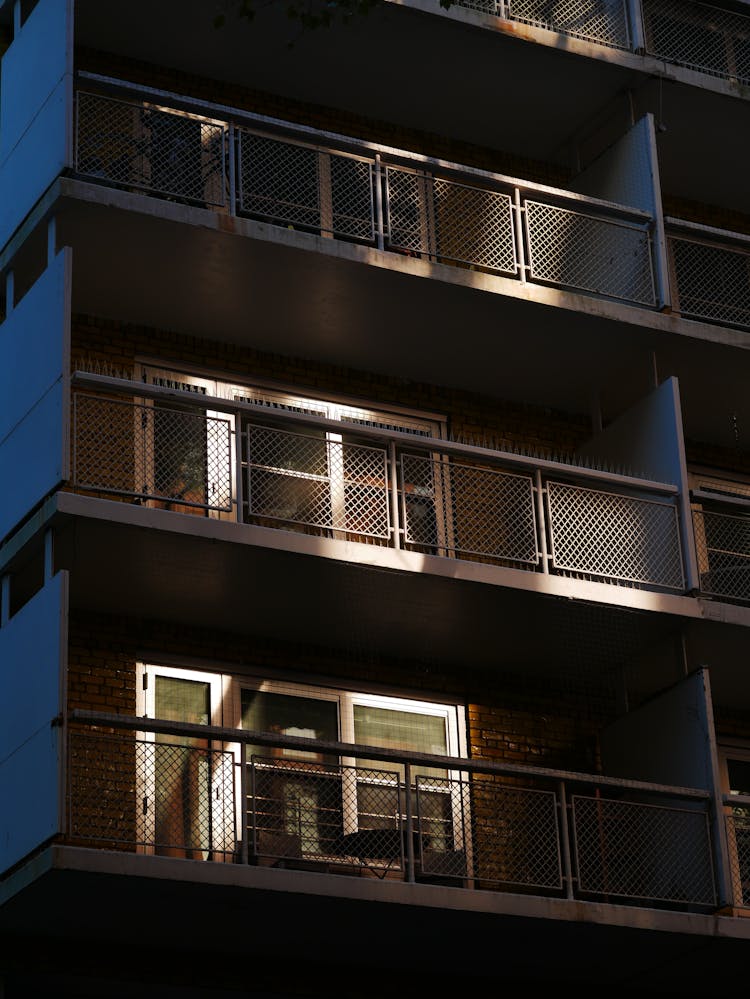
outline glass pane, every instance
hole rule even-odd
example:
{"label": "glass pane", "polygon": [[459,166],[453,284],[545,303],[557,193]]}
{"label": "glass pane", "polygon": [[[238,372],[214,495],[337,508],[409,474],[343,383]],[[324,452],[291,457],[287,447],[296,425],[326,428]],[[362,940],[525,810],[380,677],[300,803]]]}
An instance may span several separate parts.
{"label": "glass pane", "polygon": [[156,675],[155,680],[155,714],[158,719],[168,721],[175,721],[195,724],[208,725],[210,718],[210,688],[208,682]]}
{"label": "glass pane", "polygon": [[154,494],[173,501],[183,500],[189,503],[205,504],[207,495],[207,428],[205,420],[197,411],[186,408],[182,410],[172,403],[167,410],[155,402],[153,412]]}
{"label": "glass pane", "polygon": [[[154,832],[156,854],[204,859],[211,842],[211,760],[206,740],[157,733],[154,750],[154,795],[155,799]],[[210,688],[208,682],[161,676],[154,678],[155,716],[162,720],[207,725],[210,719]]]}
{"label": "glass pane", "polygon": [[[243,729],[325,740],[337,741],[339,737],[338,706],[335,701],[247,689],[242,690],[242,725]],[[266,747],[251,747],[254,754],[336,764],[336,756],[291,749],[274,749]]]}
{"label": "glass pane", "polygon": [[[391,749],[397,749],[441,755],[447,755],[447,744],[446,721],[444,716],[359,704],[353,706],[355,742],[362,744]],[[375,761],[357,760],[360,765],[399,771],[403,777],[403,766],[391,763],[382,763]],[[414,767],[412,773],[445,776],[447,771],[426,767]]]}

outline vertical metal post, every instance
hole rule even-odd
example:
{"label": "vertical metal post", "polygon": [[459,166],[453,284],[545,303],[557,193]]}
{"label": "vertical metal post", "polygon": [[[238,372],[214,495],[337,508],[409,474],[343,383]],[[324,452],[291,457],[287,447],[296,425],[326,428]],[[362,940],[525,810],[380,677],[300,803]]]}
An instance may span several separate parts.
{"label": "vertical metal post", "polygon": [[514,190],[514,208],[513,212],[515,220],[517,262],[518,274],[521,282],[525,284],[527,276],[527,270],[525,246],[525,225],[524,220],[525,214],[525,210],[521,202],[521,196],[520,189],[516,187]]}
{"label": "vertical metal post", "polygon": [[397,461],[395,441],[391,440],[388,445],[388,464],[390,479],[392,518],[393,546],[397,549],[401,549],[402,547],[398,487]]}
{"label": "vertical metal post", "polygon": [[549,554],[547,540],[544,495],[544,488],[542,480],[541,471],[537,468],[534,474],[534,486],[536,505],[537,518],[539,531],[539,552],[542,562],[542,572],[549,575]]}
{"label": "vertical metal post", "polygon": [[414,845],[413,837],[412,804],[411,777],[411,766],[407,761],[404,766],[405,800],[405,813],[404,830],[406,854],[406,880],[412,884],[415,880]]}
{"label": "vertical metal post", "polygon": [[0,579],[0,628],[7,624],[10,614],[10,586],[11,578],[9,574],[4,574]]}
{"label": "vertical metal post", "polygon": [[644,29],[642,11],[641,0],[623,0],[626,10],[626,19],[629,35],[629,41],[631,50],[636,53],[642,53],[646,51],[645,33]]}
{"label": "vertical metal post", "polygon": [[249,859],[248,838],[248,803],[247,798],[248,794],[247,783],[247,746],[243,741],[240,745],[240,814],[241,818],[240,835],[240,863],[247,864]]}
{"label": "vertical metal post", "polygon": [[235,457],[235,479],[234,483],[236,506],[236,519],[238,523],[243,523],[243,506],[244,500],[243,477],[242,450],[242,422],[241,415],[238,411],[234,417]]}
{"label": "vertical metal post", "polygon": [[6,272],[5,285],[5,312],[7,317],[12,312],[15,306],[14,273],[13,269]]}
{"label": "vertical metal post", "polygon": [[380,250],[385,250],[385,239],[384,237],[385,229],[382,179],[383,177],[381,159],[380,154],[376,154],[374,168],[374,187],[375,235],[377,248]]}
{"label": "vertical metal post", "polygon": [[561,834],[561,845],[563,857],[563,874],[566,886],[566,896],[569,900],[574,898],[572,864],[568,820],[568,809],[566,789],[564,781],[559,781],[558,786]]}
{"label": "vertical metal post", "polygon": [[234,124],[230,122],[228,132],[228,148],[227,152],[228,158],[229,209],[230,215],[236,215],[236,134]]}
{"label": "vertical metal post", "polygon": [[54,574],[54,538],[52,529],[47,529],[44,534],[44,580],[45,584],[53,578]]}

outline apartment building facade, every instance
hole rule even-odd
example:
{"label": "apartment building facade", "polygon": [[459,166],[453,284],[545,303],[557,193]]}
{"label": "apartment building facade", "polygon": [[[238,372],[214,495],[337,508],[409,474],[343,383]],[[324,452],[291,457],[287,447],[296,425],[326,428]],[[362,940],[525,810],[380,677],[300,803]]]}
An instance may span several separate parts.
{"label": "apartment building facade", "polygon": [[620,0],[384,0],[368,14],[306,32],[276,3],[243,20],[233,4],[170,0],[113,6],[92,0],[5,0],[0,7],[0,973],[6,999],[29,995],[376,996],[385,990],[571,986],[584,991],[698,994],[735,985],[750,944],[750,393],[750,192],[746,178],[750,108],[750,4]]}

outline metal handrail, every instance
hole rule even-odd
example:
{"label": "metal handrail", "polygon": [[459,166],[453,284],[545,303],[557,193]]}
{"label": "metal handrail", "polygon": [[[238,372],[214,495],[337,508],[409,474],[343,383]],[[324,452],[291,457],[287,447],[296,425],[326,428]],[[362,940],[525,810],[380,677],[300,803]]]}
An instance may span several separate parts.
{"label": "metal handrail", "polygon": [[[362,424],[350,425],[325,417],[279,410],[273,410],[273,419],[290,425],[295,424],[340,433],[343,427],[358,436],[376,441],[391,441],[422,450],[433,451],[532,470],[536,470],[578,480],[587,480],[603,485],[672,497],[679,495],[679,488],[674,484],[635,475],[512,452],[422,435],[416,437],[408,432],[382,428],[373,428]],[[182,390],[147,384],[128,379],[75,370],[71,376],[71,387],[125,394],[135,397],[171,401],[235,415],[253,416],[269,414],[268,406],[202,394],[198,397]]]}
{"label": "metal handrail", "polygon": [[369,745],[318,739],[219,726],[170,721],[76,708],[69,712],[69,721],[76,723],[133,731],[156,733],[230,743],[288,749],[391,763],[408,763],[413,766],[434,767],[455,771],[513,777],[524,776],[611,788],[672,796],[699,801],[709,801],[712,796],[708,790],[561,769],[401,750],[391,750]]}
{"label": "metal handrail", "polygon": [[665,903],[678,907],[713,909],[717,902],[710,820],[712,796],[706,790],[451,756],[390,750],[359,744],[158,720],[76,709],[70,715],[68,729],[68,834],[73,842],[195,859],[288,866],[311,865],[335,875],[366,868],[379,877],[396,877],[407,882],[435,879],[462,888],[513,888],[561,897],[616,899],[633,904]]}

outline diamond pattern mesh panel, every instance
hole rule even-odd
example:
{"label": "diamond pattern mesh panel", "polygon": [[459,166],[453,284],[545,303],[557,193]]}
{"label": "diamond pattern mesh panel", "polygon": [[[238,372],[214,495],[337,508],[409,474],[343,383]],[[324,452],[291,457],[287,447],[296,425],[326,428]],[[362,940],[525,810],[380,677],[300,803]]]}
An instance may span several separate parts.
{"label": "diamond pattern mesh panel", "polygon": [[546,28],[584,39],[619,48],[630,48],[630,43],[625,5],[625,0],[508,0],[508,15],[510,19]]}
{"label": "diamond pattern mesh panel", "polygon": [[225,126],[181,114],[79,91],[77,102],[76,169],[79,174],[131,189],[143,190],[156,195],[176,198],[210,206],[226,206]]}
{"label": "diamond pattern mesh panel", "polygon": [[741,82],[750,83],[750,16],[714,6],[682,0],[642,0],[647,52],[667,61],[720,77],[735,77]]}
{"label": "diamond pattern mesh panel", "polygon": [[708,822],[704,812],[599,797],[573,796],[572,803],[578,883],[581,892],[592,894],[713,906],[716,900]]}
{"label": "diamond pattern mesh panel", "polygon": [[231,443],[231,426],[228,420],[181,408],[134,403],[101,396],[79,394],[74,395],[73,484],[80,489],[131,496],[183,506],[229,512],[232,508]]}
{"label": "diamond pattern mesh panel", "polygon": [[390,521],[387,481],[386,452],[381,448],[327,439],[323,432],[316,436],[250,424],[247,429],[248,465],[248,509],[250,516],[386,539],[390,534]]}
{"label": "diamond pattern mesh panel", "polygon": [[693,510],[693,519],[696,542],[696,549],[701,578],[701,590],[707,594],[750,602],[750,515],[738,516],[707,511]]}
{"label": "diamond pattern mesh panel", "polygon": [[645,229],[532,201],[525,201],[528,234],[531,278],[641,304],[653,305],[655,301],[650,238]]}
{"label": "diamond pattern mesh panel", "polygon": [[70,733],[68,769],[68,836],[74,841],[101,848],[147,847],[151,853],[197,859],[229,859],[234,853],[236,841],[233,755],[228,752],[179,744],[170,737],[158,736],[156,742],[137,739],[131,735],[114,736],[79,731]]}
{"label": "diamond pattern mesh panel", "polygon": [[515,275],[517,268],[511,198],[506,194],[388,167],[387,172],[388,242],[390,247],[414,254],[427,254],[443,261],[466,264]]}
{"label": "diamond pattern mesh panel", "polygon": [[557,819],[556,797],[554,792],[508,786],[492,779],[480,777],[470,781],[417,777],[417,808],[422,873],[458,878],[473,877],[482,883],[556,890],[562,888],[562,871]]}
{"label": "diamond pattern mesh panel", "polygon": [[370,868],[381,872],[404,870],[404,851],[402,828],[402,790],[397,772],[327,763],[322,759],[282,761],[271,757],[253,756],[250,765],[247,819],[249,841],[255,856],[288,860],[316,860]]}
{"label": "diamond pattern mesh panel", "polygon": [[243,212],[275,222],[334,234],[340,237],[369,242],[374,241],[373,164],[368,161],[327,152],[242,131],[240,135],[240,207]]}
{"label": "diamond pattern mesh panel", "polygon": [[448,550],[466,556],[483,556],[533,567],[538,563],[537,533],[531,477],[454,461],[450,462],[404,453],[401,457],[401,485],[402,509],[406,543],[430,551]]}
{"label": "diamond pattern mesh panel", "polygon": [[719,323],[750,328],[750,252],[712,245],[672,236],[669,240],[677,289],[677,296],[680,314]]}
{"label": "diamond pattern mesh panel", "polygon": [[611,580],[653,584],[676,590],[685,589],[676,508],[670,503],[643,499],[550,481],[547,490],[553,568],[604,577]]}
{"label": "diamond pattern mesh panel", "polygon": [[733,887],[733,894],[736,904],[746,907],[750,907],[750,818],[747,807],[737,807],[732,814],[726,816],[728,841],[730,845],[730,858]]}

